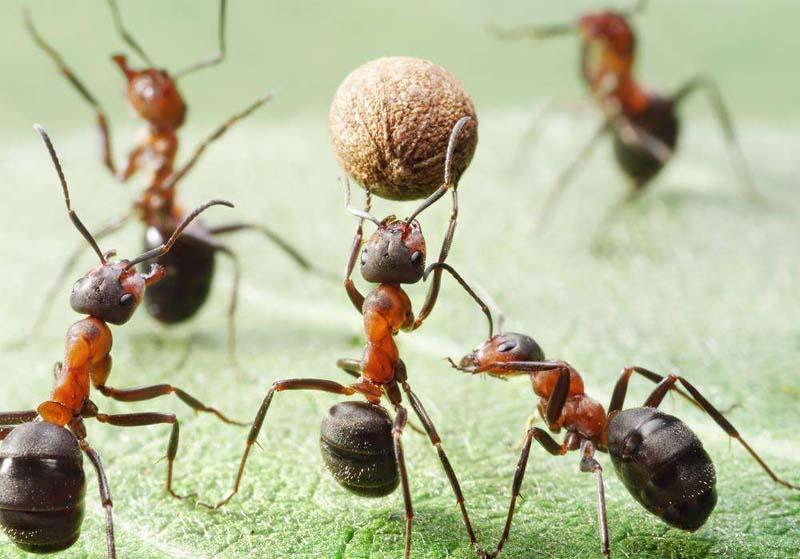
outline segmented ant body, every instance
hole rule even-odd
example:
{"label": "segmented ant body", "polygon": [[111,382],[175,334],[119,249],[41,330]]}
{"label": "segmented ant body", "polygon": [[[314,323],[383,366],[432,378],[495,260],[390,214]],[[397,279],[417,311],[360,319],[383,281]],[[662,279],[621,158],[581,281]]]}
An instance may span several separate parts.
{"label": "segmented ant body", "polygon": [[[559,24],[544,26],[524,26],[507,29],[492,28],[493,33],[502,39],[545,38],[578,33],[581,39],[581,75],[603,115],[603,120],[573,161],[558,177],[543,207],[545,216],[582,163],[586,161],[602,138],[611,132],[617,162],[632,184],[631,196],[641,193],[672,157],[678,141],[680,123],[676,110],[690,94],[701,89],[706,91],[715,114],[723,130],[738,178],[749,196],[758,198],[748,167],[738,142],[732,120],[716,84],[709,76],[702,75],[691,78],[670,96],[663,96],[646,90],[634,75],[636,38],[629,21],[630,17],[645,8],[646,0],[642,0],[629,12],[605,11],[583,15],[577,23]],[[557,104],[551,104],[545,111],[555,108]]]}
{"label": "segmented ant body", "polygon": [[[327,379],[301,378],[276,381],[269,390],[255,417],[232,490],[227,497],[209,508],[221,508],[238,492],[250,451],[260,432],[275,393],[291,390],[313,390],[348,396],[360,395],[367,401],[338,403],[331,408],[322,423],[321,446],[324,462],[336,481],[349,491],[362,496],[377,497],[389,494],[401,485],[406,515],[404,558],[410,557],[413,510],[403,449],[402,436],[408,420],[408,413],[402,402],[404,393],[436,450],[456,497],[471,544],[479,551],[460,486],[437,432],[423,405],[408,383],[406,368],[393,338],[400,331],[413,331],[420,327],[433,310],[439,293],[442,270],[452,270],[445,262],[455,230],[457,216],[456,185],[451,182],[450,170],[451,158],[460,131],[471,117],[460,118],[452,131],[446,158],[444,184],[426,199],[407,220],[398,220],[392,215],[381,221],[370,215],[370,193],[365,211],[349,207],[349,187],[346,182],[346,209],[360,219],[346,266],[345,289],[354,306],[363,316],[366,345],[362,359],[339,359],[337,366],[358,380],[348,386]],[[426,246],[421,227],[415,216],[449,191],[453,196],[453,210],[438,261],[425,269]],[[403,287],[428,278],[429,274],[434,275],[421,311],[415,318],[410,300]],[[358,260],[363,280],[376,285],[366,297],[359,292],[350,276]],[[363,222],[366,218],[377,226],[375,233],[363,244]],[[386,398],[395,411],[394,420],[381,403]]]}
{"label": "segmented ant body", "polygon": [[[146,124],[144,139],[131,151],[123,168],[118,168],[114,161],[107,118],[99,102],[67,66],[60,55],[41,37],[26,12],[26,24],[36,44],[44,50],[82,97],[95,111],[101,137],[103,162],[113,176],[124,183],[146,167],[151,171],[149,184],[134,203],[132,211],[110,222],[95,233],[97,239],[120,230],[133,216],[146,226],[144,241],[146,251],[158,245],[171,236],[186,214],[176,199],[176,186],[194,166],[210,144],[221,137],[233,125],[248,116],[270,99],[272,95],[266,95],[231,117],[196,147],[188,161],[179,168],[174,167],[179,144],[177,132],[184,122],[187,108],[175,81],[196,70],[212,66],[222,61],[225,55],[226,0],[221,0],[219,16],[219,55],[172,74],[156,67],[144,51],[125,29],[115,0],[109,0],[115,26],[124,41],[148,66],[137,70],[128,64],[126,56],[119,54],[112,57],[127,79],[126,96],[129,105]],[[234,318],[240,274],[239,261],[234,251],[218,239],[224,235],[248,230],[261,233],[285,253],[303,270],[318,271],[289,242],[266,226],[255,223],[232,223],[209,228],[196,221],[177,241],[172,251],[157,261],[167,270],[166,278],[147,292],[145,302],[148,313],[162,323],[171,324],[187,321],[199,311],[209,295],[217,254],[221,253],[230,259],[234,267],[234,279],[228,303],[228,348],[232,357],[235,337]],[[72,253],[50,290],[34,325],[34,331],[38,330],[46,317],[50,302],[84,247],[80,246]]]}
{"label": "segmented ant body", "polygon": [[[715,468],[698,437],[683,421],[657,409],[669,390],[674,390],[710,416],[729,436],[738,440],[774,481],[791,489],[800,487],[777,476],[717,408],[712,405],[685,377],[674,375],[663,376],[641,367],[624,367],[614,390],[608,410],[586,393],[581,375],[567,362],[546,360],[541,347],[528,335],[501,332],[461,359],[459,364],[451,363],[456,369],[473,374],[484,374],[504,378],[529,374],[534,394],[538,397],[538,412],[551,432],[567,431],[561,444],[544,429],[528,426],[512,487],[511,500],[502,536],[490,557],[497,557],[509,537],[516,503],[524,477],[532,441],[537,441],[550,455],[561,456],[578,449],[581,454],[580,471],[593,473],[597,476],[599,525],[603,556],[611,556],[606,513],[602,468],[595,456],[596,451],[608,452],[617,474],[632,496],[646,509],[673,527],[689,531],[697,531],[706,521],[717,503]],[[641,407],[623,409],[629,380],[635,373],[655,383],[656,387]],[[687,392],[677,387],[679,382]]]}
{"label": "segmented ant body", "polygon": [[172,489],[173,465],[179,445],[179,423],[174,414],[154,413],[110,414],[101,413],[89,397],[92,387],[107,397],[124,402],[148,400],[172,393],[196,411],[212,413],[224,422],[235,423],[215,409],[207,406],[179,388],[166,384],[119,390],[106,384],[111,370],[112,334],[108,324],[123,325],[131,318],[149,288],[165,277],[166,270],[156,262],[147,273],[138,272],[135,265],[153,260],[169,252],[190,222],[211,205],[233,206],[229,201],[216,200],[206,203],[187,215],[166,242],[131,260],[110,260],[114,252],[102,252],[71,206],[67,184],[55,151],[45,131],[37,126],[58,173],[70,219],[100,259],[100,263],[74,284],[70,298],[72,309],[87,316],[69,327],[66,338],[64,361],[56,365],[54,387],[49,398],[32,411],[0,413],[0,438],[6,439],[0,447],[0,525],[14,543],[27,551],[46,553],[68,549],[79,537],[84,511],[85,480],[80,451],[88,456],[98,475],[101,496],[107,517],[108,556],[112,558],[116,556],[109,486],[98,455],[87,442],[84,418],[93,418],[102,423],[125,427],[168,424],[172,427],[167,453],[166,490],[174,497],[183,498]]}

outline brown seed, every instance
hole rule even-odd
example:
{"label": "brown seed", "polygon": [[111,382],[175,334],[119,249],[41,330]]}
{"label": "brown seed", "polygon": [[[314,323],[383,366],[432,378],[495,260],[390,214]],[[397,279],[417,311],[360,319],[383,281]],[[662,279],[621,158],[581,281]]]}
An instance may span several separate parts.
{"label": "brown seed", "polygon": [[469,164],[477,144],[477,120],[473,104],[459,81],[443,68],[427,60],[407,57],[386,57],[367,62],[350,73],[338,88],[330,109],[329,123],[332,142],[339,163],[354,180],[377,195],[392,200],[408,200],[426,197],[443,183],[446,150],[450,134],[457,121],[464,116],[472,117],[460,133],[455,148],[452,167],[452,180],[456,183]]}

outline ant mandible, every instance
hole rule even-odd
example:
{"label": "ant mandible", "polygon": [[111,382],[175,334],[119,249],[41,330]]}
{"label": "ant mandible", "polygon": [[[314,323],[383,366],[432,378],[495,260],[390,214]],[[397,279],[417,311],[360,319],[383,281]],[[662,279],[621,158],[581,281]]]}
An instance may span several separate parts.
{"label": "ant mandible", "polygon": [[[95,111],[102,142],[102,160],[113,176],[124,183],[148,163],[152,168],[152,176],[147,187],[135,202],[131,211],[100,228],[93,236],[99,239],[118,231],[134,216],[145,225],[145,250],[150,249],[164,242],[174,232],[185,213],[175,199],[175,186],[191,170],[209,145],[223,135],[231,126],[248,116],[270,99],[272,95],[266,95],[230,118],[196,147],[186,163],[176,170],[174,165],[178,147],[177,129],[185,122],[186,106],[175,81],[197,70],[210,67],[223,61],[226,52],[225,41],[226,0],[221,0],[219,15],[219,52],[216,57],[190,66],[171,75],[165,70],[156,68],[153,62],[125,28],[115,0],[108,0],[114,24],[123,41],[149,66],[143,69],[132,69],[124,55],[118,54],[112,57],[127,79],[126,97],[130,106],[146,122],[146,136],[130,153],[124,168],[118,169],[114,162],[107,119],[104,110],[94,96],[67,66],[57,51],[46,42],[35,28],[29,13],[25,13],[26,25],[35,42],[53,60],[60,71]],[[148,314],[167,325],[186,321],[197,313],[209,296],[217,252],[231,259],[234,269],[234,278],[228,305],[227,347],[234,362],[235,329],[234,316],[236,311],[240,273],[239,259],[231,248],[218,240],[218,236],[247,230],[260,232],[286,254],[303,270],[321,273],[283,237],[263,224],[241,222],[208,227],[196,221],[187,233],[180,237],[171,252],[157,261],[167,270],[166,278],[147,292],[145,302]],[[84,248],[81,244],[70,256],[45,297],[44,303],[34,323],[33,332],[39,331],[46,318],[50,303]]]}
{"label": "ant mandible", "polygon": [[[275,393],[290,390],[314,390],[346,396],[362,395],[367,401],[338,403],[331,408],[322,423],[321,448],[325,465],[339,484],[357,496],[378,497],[390,494],[401,485],[406,515],[404,558],[409,557],[411,547],[413,510],[401,437],[408,420],[408,413],[402,402],[404,392],[436,451],[453,490],[471,544],[480,553],[458,480],[441,443],[441,439],[421,402],[408,383],[406,368],[393,338],[399,330],[412,331],[420,327],[433,309],[439,293],[442,271],[453,269],[444,263],[453,237],[457,216],[456,186],[452,181],[450,166],[458,134],[471,117],[462,117],[453,128],[446,151],[444,184],[419,205],[408,219],[400,220],[390,216],[381,221],[369,213],[370,191],[365,211],[351,208],[349,204],[349,184],[345,177],[345,208],[360,220],[345,271],[345,289],[356,309],[363,314],[366,347],[362,359],[338,359],[337,366],[358,380],[348,386],[327,379],[299,378],[275,381],[267,393],[255,416],[231,492],[216,504],[199,504],[215,509],[226,505],[238,492],[252,445],[256,442]],[[449,191],[453,194],[453,209],[438,261],[425,269],[426,245],[419,222],[414,218]],[[432,272],[434,277],[419,315],[415,318],[409,298],[401,286],[427,279]],[[350,277],[360,253],[360,272],[366,281],[377,285],[366,297],[360,293]],[[363,220],[370,220],[378,227],[362,249]],[[384,396],[395,409],[394,420],[381,404]]]}
{"label": "ant mandible", "polygon": [[36,410],[0,413],[0,439],[5,439],[0,448],[0,525],[15,545],[29,552],[49,553],[67,549],[78,540],[84,513],[85,480],[81,452],[85,453],[96,470],[102,504],[106,512],[108,557],[116,557],[110,490],[99,455],[87,441],[84,419],[92,418],[102,423],[122,427],[171,424],[171,432],[167,452],[166,491],[175,498],[184,499],[172,487],[174,462],[179,445],[179,422],[174,414],[153,413],[105,414],[89,399],[91,385],[106,397],[125,402],[142,401],[173,394],[197,412],[212,413],[225,423],[236,423],[179,388],[166,384],[129,389],[112,388],[106,384],[111,368],[112,334],[108,324],[123,325],[132,317],[147,289],[165,277],[166,270],[155,262],[147,273],[138,273],[135,265],[156,259],[169,252],[186,227],[203,211],[214,205],[234,206],[225,200],[211,200],[188,214],[164,243],[131,260],[111,260],[115,251],[103,252],[72,208],[67,183],[55,150],[45,130],[37,125],[36,129],[43,139],[58,174],[70,220],[100,259],[100,265],[93,268],[73,286],[69,303],[76,312],[89,316],[71,325],[67,332],[64,361],[55,365],[55,385],[48,400],[41,403]]}
{"label": "ant mandible", "polygon": [[640,194],[671,158],[676,147],[680,128],[676,109],[693,92],[704,89],[724,134],[739,181],[750,197],[760,199],[738,141],[731,117],[718,87],[711,77],[706,75],[695,76],[679,87],[675,93],[666,97],[645,90],[635,78],[633,72],[636,38],[628,19],[645,8],[648,0],[641,0],[629,11],[603,11],[584,15],[575,23],[517,27],[506,29],[491,27],[490,31],[501,39],[546,38],[579,33],[582,41],[581,75],[603,115],[603,121],[575,158],[558,177],[542,209],[542,217],[546,218],[556,200],[582,163],[586,161],[600,140],[608,133],[612,133],[616,159],[623,172],[631,181],[630,197]]}
{"label": "ant mandible", "polygon": [[[546,360],[542,349],[534,339],[524,334],[502,332],[502,318],[497,336],[490,333],[489,339],[457,364],[450,359],[453,368],[472,374],[484,374],[505,379],[513,376],[528,375],[538,401],[537,410],[551,432],[567,431],[561,444],[546,431],[538,427],[528,426],[512,485],[510,505],[501,538],[489,557],[494,558],[500,553],[509,537],[516,503],[524,477],[532,441],[536,440],[550,455],[560,456],[579,449],[581,472],[594,473],[597,479],[599,527],[602,552],[605,557],[611,557],[607,520],[602,467],[595,457],[597,451],[608,452],[617,474],[632,496],[646,509],[673,527],[692,532],[704,524],[716,505],[716,477],[713,463],[696,434],[681,420],[658,409],[667,392],[674,390],[712,418],[729,436],[737,440],[775,482],[792,489],[800,487],[777,476],[718,409],[713,405],[684,377],[672,374],[664,376],[639,366],[625,367],[615,387],[607,413],[600,403],[586,394],[581,375],[567,362]],[[623,409],[629,380],[635,373],[657,384],[642,407]],[[677,387],[678,382],[685,388],[686,392]]]}

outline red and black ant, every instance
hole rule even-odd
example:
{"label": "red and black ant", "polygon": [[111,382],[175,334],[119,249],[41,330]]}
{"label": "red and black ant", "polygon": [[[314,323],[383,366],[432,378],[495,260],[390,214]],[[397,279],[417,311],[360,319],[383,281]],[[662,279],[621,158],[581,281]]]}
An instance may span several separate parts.
{"label": "red and black ant", "polygon": [[132,317],[147,290],[165,277],[166,270],[155,262],[146,273],[137,272],[136,265],[157,259],[170,251],[185,229],[201,212],[214,205],[234,206],[225,200],[212,200],[187,215],[165,242],[133,259],[113,260],[114,251],[103,252],[72,208],[67,183],[54,148],[46,132],[37,125],[36,129],[43,138],[58,175],[71,221],[100,259],[100,263],[73,285],[69,303],[76,312],[89,316],[71,325],[67,332],[64,361],[55,365],[55,385],[49,398],[32,411],[0,413],[0,487],[0,525],[15,545],[33,553],[51,553],[69,548],[79,538],[84,512],[85,480],[81,452],[85,453],[96,470],[102,503],[106,513],[108,557],[116,557],[110,490],[99,456],[86,440],[85,417],[119,427],[134,427],[162,424],[172,425],[167,452],[166,491],[175,498],[186,498],[173,491],[173,465],[179,445],[179,422],[174,414],[156,413],[105,414],[89,399],[91,386],[107,397],[124,402],[142,401],[173,394],[197,412],[212,413],[226,423],[238,424],[179,388],[166,384],[119,390],[106,384],[111,368],[112,334],[108,324],[123,325]]}
{"label": "red and black ant", "polygon": [[576,23],[524,26],[506,29],[492,27],[491,32],[503,39],[546,38],[579,33],[582,42],[581,75],[603,115],[603,120],[573,161],[559,176],[543,207],[542,214],[546,216],[559,195],[580,166],[590,155],[601,139],[608,133],[612,133],[616,160],[631,182],[631,196],[639,195],[671,158],[676,147],[680,128],[676,109],[690,94],[701,89],[705,90],[724,134],[740,183],[752,198],[759,199],[760,195],[753,184],[752,177],[738,141],[731,117],[716,83],[707,75],[695,76],[682,85],[673,95],[665,97],[648,91],[636,80],[633,72],[635,57],[636,38],[628,19],[646,7],[647,0],[640,0],[630,11],[604,11],[583,15]]}
{"label": "red and black ant", "polygon": [[[123,40],[148,66],[143,69],[130,68],[124,55],[118,54],[111,57],[127,78],[126,96],[130,107],[146,122],[146,136],[130,153],[124,167],[118,169],[114,162],[106,115],[99,102],[67,66],[57,51],[45,42],[33,25],[30,15],[26,12],[26,25],[36,44],[46,52],[61,72],[95,111],[102,141],[102,157],[105,165],[114,177],[125,182],[147,165],[153,172],[148,186],[134,203],[132,211],[100,228],[94,235],[99,239],[119,230],[134,216],[145,225],[145,248],[149,249],[159,245],[172,234],[184,216],[184,210],[175,200],[175,186],[193,167],[210,144],[221,137],[232,125],[248,116],[270,99],[272,95],[266,95],[229,119],[197,146],[188,161],[178,169],[174,168],[178,145],[177,131],[185,120],[186,106],[175,81],[190,73],[223,62],[225,51],[226,0],[221,0],[219,15],[219,52],[216,57],[190,66],[173,74],[157,67],[125,28],[115,0],[108,0],[115,26]],[[235,252],[217,238],[222,235],[247,230],[261,232],[305,271],[320,272],[286,240],[267,226],[255,223],[235,223],[208,227],[196,221],[187,232],[179,238],[172,251],[157,261],[166,269],[166,278],[147,292],[145,304],[149,314],[166,325],[187,321],[198,312],[209,295],[217,252],[227,256],[234,266],[234,279],[228,306],[228,349],[232,358],[235,339],[234,314],[236,310],[240,268]],[[50,303],[84,247],[80,246],[71,254],[50,290],[34,324],[34,331],[38,331],[46,318]]]}
{"label": "red and black ant", "polygon": [[[362,395],[367,401],[338,403],[331,408],[322,423],[321,448],[325,465],[339,484],[352,493],[370,498],[389,495],[400,485],[403,493],[406,517],[404,558],[410,557],[413,511],[401,436],[409,418],[401,399],[403,391],[437,452],[456,498],[470,542],[478,550],[477,543],[457,477],[442,446],[440,437],[421,402],[408,383],[406,368],[393,338],[399,330],[412,331],[418,329],[434,308],[440,289],[442,270],[453,271],[444,261],[451,245],[457,218],[457,190],[450,174],[451,159],[458,134],[471,117],[464,117],[457,122],[451,133],[445,161],[444,184],[419,205],[408,219],[400,220],[392,216],[379,220],[369,213],[371,196],[368,190],[366,210],[360,210],[349,207],[349,185],[345,178],[346,209],[360,219],[345,270],[345,289],[354,306],[363,316],[366,345],[362,359],[339,359],[336,366],[358,380],[349,386],[325,379],[299,378],[276,381],[267,393],[255,416],[232,490],[224,499],[208,508],[220,508],[230,501],[238,491],[252,446],[256,441],[275,393],[290,390],[315,390],[345,396]],[[425,269],[426,245],[417,215],[449,191],[452,195],[453,209],[438,261]],[[427,279],[432,272],[434,277],[419,315],[415,318],[409,298],[401,286]],[[361,294],[350,277],[358,259],[363,280],[378,285],[366,296]],[[364,219],[373,222],[378,228],[362,248]],[[381,404],[384,396],[395,409],[394,420]]]}
{"label": "red and black ant", "polygon": [[[645,508],[673,527],[692,532],[704,524],[717,503],[715,467],[699,439],[683,421],[658,409],[667,392],[674,390],[708,415],[731,437],[738,441],[775,482],[792,489],[800,487],[777,476],[717,408],[713,405],[684,377],[672,374],[665,377],[642,367],[625,367],[616,385],[607,411],[585,392],[582,377],[571,365],[563,361],[546,360],[544,352],[534,339],[524,334],[501,332],[492,336],[490,323],[490,338],[457,364],[450,359],[453,368],[472,374],[485,374],[505,379],[513,376],[528,375],[538,402],[538,412],[551,432],[567,431],[561,444],[544,429],[528,426],[512,485],[511,499],[502,536],[489,558],[498,556],[509,537],[516,503],[524,476],[532,441],[536,440],[549,454],[560,456],[574,450],[580,450],[580,471],[594,473],[597,477],[599,526],[603,556],[611,556],[607,521],[602,467],[595,457],[596,451],[608,452],[617,474],[632,496]],[[629,379],[635,373],[657,384],[642,406],[623,410]],[[687,392],[677,387],[679,382]]]}

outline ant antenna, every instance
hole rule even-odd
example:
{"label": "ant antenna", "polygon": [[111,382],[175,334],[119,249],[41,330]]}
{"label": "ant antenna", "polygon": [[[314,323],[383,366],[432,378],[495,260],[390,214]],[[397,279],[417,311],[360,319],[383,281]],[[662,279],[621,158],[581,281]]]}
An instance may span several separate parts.
{"label": "ant antenna", "polygon": [[98,256],[102,264],[107,263],[106,257],[91,234],[81,221],[71,206],[71,201],[67,183],[59,159],[47,132],[41,125],[35,123],[34,128],[42,138],[46,146],[56,170],[61,184],[69,217],[74,225],[86,240]]}
{"label": "ant antenna", "polygon": [[219,49],[218,54],[212,58],[194,64],[175,73],[175,79],[179,79],[184,76],[192,72],[219,64],[224,60],[226,53],[226,42],[225,38],[226,18],[226,10],[227,0],[220,0],[218,31]]}
{"label": "ant antenna", "polygon": [[419,214],[441,198],[451,186],[455,186],[451,183],[452,177],[452,161],[458,136],[463,128],[472,118],[469,116],[464,116],[457,121],[452,130],[449,138],[446,153],[443,186],[438,189],[430,196],[425,200],[419,206],[406,221],[409,223],[415,219]]}
{"label": "ant antenna", "polygon": [[131,260],[126,263],[123,268],[126,270],[137,264],[151,259],[160,257],[168,252],[186,227],[201,213],[211,206],[218,205],[222,205],[232,208],[235,206],[230,202],[225,200],[215,199],[200,206],[190,213],[178,226],[167,241],[158,247],[154,248]]}
{"label": "ant antenna", "polygon": [[381,222],[375,217],[367,211],[361,210],[350,206],[350,185],[348,176],[346,175],[341,180],[343,180],[345,196],[345,207],[346,211],[361,219],[365,219],[373,223],[379,227],[381,226]]}
{"label": "ant antenna", "polygon": [[150,67],[155,67],[155,65],[142,48],[133,38],[123,26],[121,15],[116,0],[108,0],[108,3],[111,10],[115,28],[125,43],[138,54],[145,63]]}
{"label": "ant antenna", "polygon": [[493,338],[493,319],[489,308],[486,303],[482,300],[453,267],[444,262],[435,262],[427,267],[423,274],[423,280],[426,280],[432,271],[436,269],[443,269],[449,272],[475,301],[479,306],[487,318],[489,325],[489,338]]}
{"label": "ant antenna", "polygon": [[622,12],[626,17],[634,16],[644,11],[648,4],[650,0],[638,0],[637,3],[627,10]]}
{"label": "ant antenna", "polygon": [[537,25],[524,25],[505,28],[494,24],[489,24],[486,29],[489,33],[497,38],[505,40],[532,39],[544,39],[566,35],[574,33],[578,31],[578,26],[574,23],[563,23],[561,24]]}

